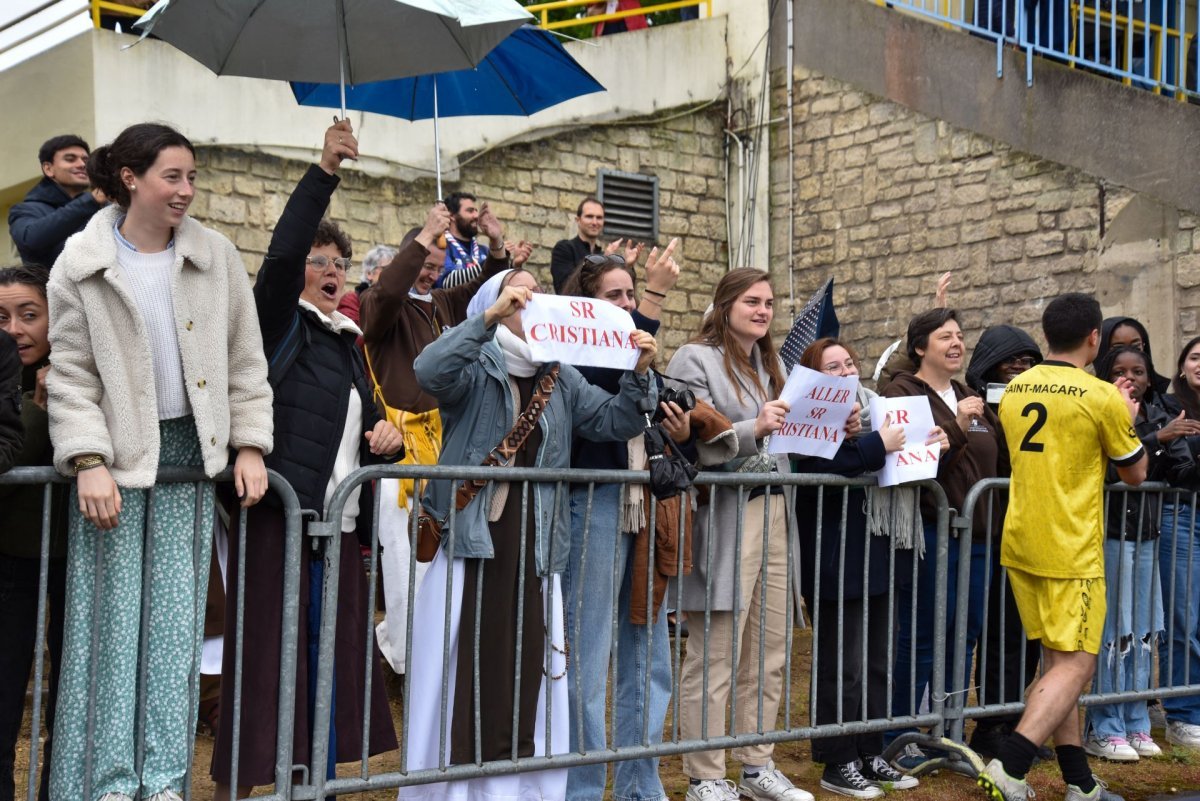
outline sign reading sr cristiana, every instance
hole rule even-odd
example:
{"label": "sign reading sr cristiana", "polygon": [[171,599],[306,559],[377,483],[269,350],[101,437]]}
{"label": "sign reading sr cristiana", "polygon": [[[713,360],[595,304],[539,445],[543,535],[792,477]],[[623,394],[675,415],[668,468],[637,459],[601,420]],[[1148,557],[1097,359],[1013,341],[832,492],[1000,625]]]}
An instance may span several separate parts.
{"label": "sign reading sr cristiana", "polygon": [[593,366],[632,370],[636,365],[639,351],[630,337],[636,328],[629,313],[606,301],[587,298],[535,294],[522,312],[522,322],[533,359],[546,362],[555,361],[577,366]]}
{"label": "sign reading sr cristiana", "polygon": [[771,436],[768,448],[770,453],[792,453],[829,459],[835,456],[845,436],[844,427],[855,403],[858,380],[855,376],[842,377],[829,375],[798,365],[791,371],[779,398],[787,402],[790,408],[781,428]]}

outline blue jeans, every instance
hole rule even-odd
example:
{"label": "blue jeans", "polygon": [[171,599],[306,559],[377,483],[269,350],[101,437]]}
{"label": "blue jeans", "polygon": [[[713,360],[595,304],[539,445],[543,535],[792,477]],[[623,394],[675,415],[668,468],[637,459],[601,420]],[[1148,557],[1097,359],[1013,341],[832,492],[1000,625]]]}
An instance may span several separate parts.
{"label": "blue jeans", "polygon": [[[1163,504],[1159,565],[1164,601],[1170,610],[1166,636],[1159,644],[1160,686],[1170,687],[1200,684],[1200,540],[1197,536],[1197,525],[1200,519],[1194,519],[1191,504]],[[1188,696],[1161,699],[1168,720],[1200,726],[1200,694]]]}
{"label": "blue jeans", "polygon": [[[925,552],[917,567],[916,586],[914,594],[912,565],[913,551],[898,551],[895,570],[897,631],[891,711],[892,716],[917,714],[931,681],[935,636],[946,638],[946,692],[971,687],[972,656],[981,634],[986,597],[988,565],[986,543],[971,544],[971,559],[966,639],[967,649],[963,675],[958,683],[952,678],[960,541],[950,538],[947,562],[947,619],[940,623],[934,617],[937,562],[937,525],[924,526]],[[904,728],[885,733],[885,742],[889,742],[900,734],[916,729]],[[914,600],[916,605],[916,629],[911,625]],[[915,658],[915,677],[912,669]]]}
{"label": "blue jeans", "polygon": [[[1106,539],[1104,544],[1107,609],[1100,654],[1094,684],[1097,694],[1150,688],[1151,659],[1154,639],[1162,627],[1162,595],[1154,565],[1157,542]],[[1135,732],[1150,733],[1150,723],[1146,700],[1097,705],[1087,709],[1085,729],[1098,738],[1127,738]]]}
{"label": "blue jeans", "polygon": [[[606,748],[605,707],[613,642],[613,612],[616,605],[616,685],[613,701],[613,746],[641,746],[646,734],[650,744],[660,743],[672,688],[671,660],[665,609],[649,626],[629,622],[630,594],[633,582],[631,553],[634,537],[620,531],[619,484],[595,485],[586,548],[583,543],[588,489],[575,489],[571,494],[572,545],[567,570],[563,575],[567,635],[573,659],[568,680],[571,751],[592,753]],[[613,798],[619,801],[657,801],[666,797],[659,775],[657,757],[614,762]],[[605,763],[570,768],[566,792],[568,801],[596,801],[604,796],[606,781]],[[647,670],[650,678],[648,696],[646,685]]]}

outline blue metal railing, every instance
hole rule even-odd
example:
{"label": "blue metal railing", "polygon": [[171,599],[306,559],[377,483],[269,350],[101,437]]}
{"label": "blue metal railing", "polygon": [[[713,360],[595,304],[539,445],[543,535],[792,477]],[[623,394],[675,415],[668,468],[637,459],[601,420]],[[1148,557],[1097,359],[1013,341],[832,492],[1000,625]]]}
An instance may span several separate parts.
{"label": "blue metal railing", "polygon": [[1200,72],[1195,36],[1200,26],[1200,12],[1183,0],[874,0],[877,4],[995,41],[997,77],[1003,77],[1003,48],[1007,46],[1026,51],[1026,82],[1032,84],[1034,54],[1113,78],[1120,82],[1179,99],[1200,98],[1196,77]]}

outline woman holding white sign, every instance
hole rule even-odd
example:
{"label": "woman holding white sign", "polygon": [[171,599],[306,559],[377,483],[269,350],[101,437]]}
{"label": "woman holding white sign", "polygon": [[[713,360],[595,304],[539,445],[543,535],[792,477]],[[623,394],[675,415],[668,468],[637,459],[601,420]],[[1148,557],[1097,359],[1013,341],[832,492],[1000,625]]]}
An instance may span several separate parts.
{"label": "woman holding white sign", "polygon": [[[797,515],[802,567],[800,581],[806,606],[813,621],[817,725],[838,722],[838,699],[845,721],[887,717],[888,662],[887,651],[892,636],[888,617],[890,532],[867,513],[881,502],[876,488],[828,489],[797,487]],[[818,738],[812,740],[812,761],[825,764],[820,786],[835,793],[866,799],[882,797],[884,781],[896,789],[908,789],[918,785],[917,779],[898,772],[882,758],[883,735],[876,732]],[[801,457],[794,462],[798,473],[833,473],[851,478],[881,469],[886,455],[906,447],[904,429],[885,420],[871,420],[868,410],[871,392],[860,385],[857,390],[863,435],[844,439],[833,458]],[[801,356],[800,365],[833,376],[858,376],[858,358],[849,345],[829,336],[812,343]],[[821,518],[814,517],[819,506]]]}
{"label": "woman holding white sign", "polygon": [[[955,310],[938,308],[916,315],[908,325],[906,348],[916,370],[897,374],[882,393],[887,397],[927,397],[935,425],[944,435],[936,479],[953,508],[962,509],[969,489],[981,480],[1008,474],[1007,448],[996,416],[979,395],[954,377],[964,369],[965,343]],[[892,716],[917,715],[931,678],[934,637],[954,632],[960,547],[956,541],[948,550],[947,619],[934,619],[937,536],[937,503],[931,494],[922,492],[921,507],[924,532],[913,550],[897,551],[896,576],[898,634]],[[974,648],[981,635],[986,592],[988,532],[1000,532],[1003,521],[1001,505],[978,504],[975,514],[969,585],[961,590],[969,593],[966,646],[965,676],[952,675],[954,648],[947,648],[946,691],[951,692],[967,687]],[[928,758],[915,744],[909,744],[893,764],[910,770]],[[922,448],[915,448],[912,459],[923,459]],[[911,625],[914,604],[916,608],[916,628]],[[892,731],[886,739],[892,739],[901,731]],[[910,559],[918,559],[915,570]]]}
{"label": "woman holding white sign", "polygon": [[[407,769],[566,753],[568,747],[567,682],[570,654],[565,642],[560,581],[570,550],[568,509],[560,484],[515,482],[479,486],[473,482],[433,480],[422,498],[423,515],[440,525],[440,545],[414,600],[412,641],[424,645],[413,650],[408,710]],[[646,375],[658,347],[649,333],[633,332],[640,353],[634,370],[623,373],[615,396],[590,385],[571,366],[537,362],[531,355],[520,316],[538,286],[527,271],[501,272],[483,285],[468,311],[470,318],[446,332],[419,355],[413,367],[422,388],[436,398],[445,425],[440,464],[559,468],[568,468],[572,435],[599,442],[629,439],[644,427],[636,403],[647,394],[656,397]],[[431,800],[484,798],[495,801],[535,798],[559,801],[566,796],[566,770],[554,770],[401,788],[400,798]]]}
{"label": "woman holding white sign", "polygon": [[[791,507],[780,485],[745,489],[734,487],[712,487],[709,503],[695,511],[693,535],[693,573],[681,578],[681,607],[693,620],[680,680],[681,736],[688,740],[726,735],[726,707],[733,697],[737,715],[729,731],[739,734],[774,731],[784,684],[788,618],[788,519]],[[738,456],[723,466],[729,472],[790,472],[787,456],[768,456],[765,439],[780,428],[790,407],[778,398],[784,384],[784,369],[770,334],[774,299],[768,273],[741,267],[725,274],[715,289],[712,308],[695,337],[676,352],[666,371],[731,420],[739,442]],[[813,795],[795,786],[772,762],[773,747],[770,743],[736,748],[733,755],[743,763],[738,788],[727,780],[723,749],[683,754],[683,767],[690,780],[686,801],[734,801],[739,793],[757,801],[812,801]],[[735,641],[738,645],[736,678],[733,673]]]}
{"label": "woman holding white sign", "polygon": [[[616,747],[660,743],[672,690],[670,643],[665,614],[649,615],[650,623],[634,623],[631,602],[635,586],[646,587],[645,571],[634,574],[636,533],[647,525],[651,513],[642,488],[612,484],[576,484],[571,491],[571,553],[563,578],[568,641],[575,659],[569,681],[572,751],[585,753],[607,748],[605,725],[610,659],[615,651],[617,663],[612,698],[612,745]],[[635,293],[635,272],[620,255],[587,255],[563,284],[562,295],[603,300],[629,313],[638,330],[657,335],[663,300],[678,280],[679,268],[671,256],[679,240],[673,240],[664,250],[652,249],[646,262],[646,281],[640,303]],[[596,443],[575,439],[570,466],[581,469],[646,470],[646,453],[641,430],[627,442]],[[614,763],[612,797],[634,801],[657,801],[666,797],[658,772],[657,756]],[[572,767],[568,772],[567,801],[590,801],[605,795],[607,764]],[[691,440],[689,413],[674,403],[660,404],[663,427],[677,443]],[[590,384],[617,393],[623,370],[602,367],[577,368]]]}

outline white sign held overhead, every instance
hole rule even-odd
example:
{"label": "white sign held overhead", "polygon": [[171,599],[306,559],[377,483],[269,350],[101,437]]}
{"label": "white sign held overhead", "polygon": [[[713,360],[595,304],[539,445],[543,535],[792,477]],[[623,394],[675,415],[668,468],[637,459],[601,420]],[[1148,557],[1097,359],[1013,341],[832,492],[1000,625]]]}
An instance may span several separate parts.
{"label": "white sign held overhead", "polygon": [[891,425],[903,428],[907,445],[903,449],[887,454],[884,467],[878,472],[878,486],[889,486],[936,477],[940,455],[940,446],[936,443],[925,445],[926,440],[935,426],[928,398],[924,396],[888,397],[873,397],[870,404],[870,413],[873,427],[880,427],[886,417]]}
{"label": "white sign held overhead", "polygon": [[630,335],[637,329],[629,313],[606,301],[587,298],[535,294],[522,313],[522,322],[533,359],[538,361],[563,363],[578,366],[592,366],[622,369],[634,369],[640,352]]}
{"label": "white sign held overhead", "polygon": [[832,376],[798,365],[790,372],[779,399],[788,402],[790,409],[781,428],[772,435],[768,449],[771,454],[792,453],[829,459],[835,456],[845,437],[844,427],[854,405],[858,382],[857,376]]}

